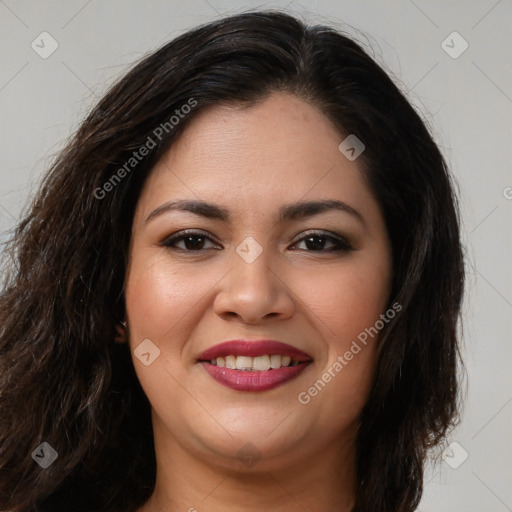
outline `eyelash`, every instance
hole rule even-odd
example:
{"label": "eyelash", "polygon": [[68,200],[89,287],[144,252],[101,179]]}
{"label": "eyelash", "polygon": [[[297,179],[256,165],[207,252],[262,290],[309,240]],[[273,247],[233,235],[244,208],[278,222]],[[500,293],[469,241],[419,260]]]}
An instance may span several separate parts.
{"label": "eyelash", "polygon": [[[332,249],[322,250],[317,251],[313,250],[306,250],[307,252],[320,253],[331,253],[348,252],[353,250],[353,248],[349,242],[344,238],[338,235],[334,235],[323,231],[312,231],[306,233],[304,236],[294,242],[296,244],[310,238],[317,238],[326,239],[336,244]],[[210,250],[213,248],[205,249],[192,249],[190,250],[176,247],[175,244],[187,238],[196,237],[206,239],[214,243],[216,243],[206,232],[199,230],[186,230],[165,239],[161,242],[161,246],[172,250],[197,254],[206,250]]]}

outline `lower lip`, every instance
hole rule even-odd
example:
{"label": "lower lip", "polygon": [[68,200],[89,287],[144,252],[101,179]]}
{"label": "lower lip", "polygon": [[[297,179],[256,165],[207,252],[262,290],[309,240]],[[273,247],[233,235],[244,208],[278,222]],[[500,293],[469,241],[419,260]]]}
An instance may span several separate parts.
{"label": "lower lip", "polygon": [[227,387],[239,391],[246,391],[253,392],[270,390],[295,378],[310,364],[308,363],[301,363],[295,366],[289,367],[282,367],[278,369],[273,369],[265,371],[253,371],[235,370],[224,367],[220,367],[207,362],[202,362],[201,364],[213,379]]}

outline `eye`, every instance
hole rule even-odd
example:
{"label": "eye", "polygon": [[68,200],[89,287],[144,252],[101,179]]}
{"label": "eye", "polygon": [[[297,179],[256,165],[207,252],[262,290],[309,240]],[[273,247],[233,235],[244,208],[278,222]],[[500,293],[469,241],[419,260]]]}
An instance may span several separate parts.
{"label": "eye", "polygon": [[[206,232],[193,230],[186,230],[173,235],[165,240],[160,244],[164,247],[174,250],[189,252],[199,252],[211,249],[219,250],[221,248]],[[301,244],[305,244],[305,249],[298,249],[310,252],[335,252],[350,251],[354,249],[347,240],[340,236],[320,231],[313,231],[304,236],[294,243],[293,247]],[[206,246],[209,242],[211,247]]]}
{"label": "eye", "polygon": [[[351,251],[353,248],[348,241],[339,235],[328,234],[325,232],[318,231],[314,232],[311,232],[299,239],[294,245],[298,243],[304,243],[308,252],[334,252]],[[332,247],[325,249],[326,244]]]}
{"label": "eye", "polygon": [[[161,244],[163,246],[171,249],[189,252],[194,252],[203,250],[206,242],[213,242],[212,238],[208,236],[208,234],[202,231],[186,230],[170,237],[164,240]],[[218,249],[218,244],[217,247],[206,247],[206,249]],[[182,243],[182,247],[177,246]]]}

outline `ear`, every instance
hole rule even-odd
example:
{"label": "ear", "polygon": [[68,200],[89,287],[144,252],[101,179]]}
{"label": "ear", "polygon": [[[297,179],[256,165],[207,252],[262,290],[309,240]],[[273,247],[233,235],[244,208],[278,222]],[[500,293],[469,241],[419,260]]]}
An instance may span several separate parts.
{"label": "ear", "polygon": [[126,322],[121,322],[117,324],[115,329],[116,329],[117,334],[115,338],[115,342],[118,343],[125,343],[126,341]]}

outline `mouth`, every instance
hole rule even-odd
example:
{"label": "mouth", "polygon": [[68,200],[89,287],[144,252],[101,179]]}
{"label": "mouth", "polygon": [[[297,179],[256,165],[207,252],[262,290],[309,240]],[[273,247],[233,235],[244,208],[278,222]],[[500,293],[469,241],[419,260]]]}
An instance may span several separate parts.
{"label": "mouth", "polygon": [[240,391],[263,391],[272,389],[285,383],[295,378],[313,362],[312,356],[290,345],[272,340],[260,340],[256,341],[242,340],[232,340],[215,346],[205,351],[199,356],[198,361],[213,379],[229,388]]}

